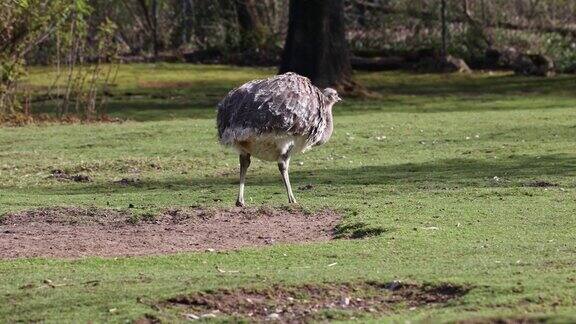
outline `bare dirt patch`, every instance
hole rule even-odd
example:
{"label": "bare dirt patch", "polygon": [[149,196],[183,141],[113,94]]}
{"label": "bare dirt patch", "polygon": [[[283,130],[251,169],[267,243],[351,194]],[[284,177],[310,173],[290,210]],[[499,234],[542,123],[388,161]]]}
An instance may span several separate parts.
{"label": "bare dirt patch", "polygon": [[110,209],[67,207],[56,207],[31,210],[8,214],[0,220],[0,258],[45,257],[74,258],[88,256],[123,256],[152,255],[192,251],[221,250],[230,250],[250,246],[260,246],[281,243],[292,243],[326,241],[333,238],[334,230],[341,218],[339,214],[330,210],[309,214],[299,209],[251,208],[216,209],[191,208],[167,210],[156,217],[138,221],[129,212]]}
{"label": "bare dirt patch", "polygon": [[140,186],[141,184],[141,180],[138,178],[123,178],[121,179],[113,182],[113,183],[125,186]]}
{"label": "bare dirt patch", "polygon": [[87,175],[81,174],[71,175],[62,170],[58,169],[56,169],[51,171],[51,175],[47,178],[50,178],[60,180],[70,180],[76,182],[90,182],[91,178]]}
{"label": "bare dirt patch", "polygon": [[311,321],[337,319],[350,319],[363,313],[372,313],[376,314],[387,313],[398,307],[408,308],[445,303],[466,294],[470,288],[451,284],[429,285],[422,285],[397,282],[386,283],[370,282],[355,282],[351,283],[311,284],[298,286],[275,285],[269,288],[259,289],[239,288],[241,289],[208,291],[171,298],[161,304],[160,307],[177,308],[185,318],[224,316],[229,316],[256,321],[274,320],[287,323],[291,322],[298,323]]}
{"label": "bare dirt patch", "polygon": [[524,184],[525,187],[556,187],[559,185],[557,184],[542,180],[536,180],[538,181],[533,181],[525,183]]}

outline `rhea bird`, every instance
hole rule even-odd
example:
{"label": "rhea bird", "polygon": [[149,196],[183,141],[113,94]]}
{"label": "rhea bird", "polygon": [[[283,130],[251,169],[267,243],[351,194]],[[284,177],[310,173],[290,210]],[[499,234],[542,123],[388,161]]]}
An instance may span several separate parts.
{"label": "rhea bird", "polygon": [[292,72],[283,74],[265,79],[254,80],[234,89],[218,104],[217,123],[219,141],[222,145],[234,148],[239,153],[240,171],[240,183],[236,206],[241,207],[245,205],[244,188],[247,171],[251,161],[251,156],[267,161],[276,161],[288,196],[288,203],[296,203],[289,177],[289,166],[291,156],[327,142],[333,133],[332,106],[341,99],[336,90],[329,88],[322,90],[313,85],[309,79]]}

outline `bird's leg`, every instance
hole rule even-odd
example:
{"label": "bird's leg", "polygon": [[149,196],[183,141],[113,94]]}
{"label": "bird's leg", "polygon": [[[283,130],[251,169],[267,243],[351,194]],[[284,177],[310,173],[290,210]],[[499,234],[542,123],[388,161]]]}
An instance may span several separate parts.
{"label": "bird's leg", "polygon": [[240,178],[239,191],[236,203],[236,206],[241,207],[245,206],[244,205],[244,188],[246,173],[248,168],[250,164],[250,155],[248,154],[241,154],[239,155],[240,167]]}
{"label": "bird's leg", "polygon": [[278,162],[278,166],[288,195],[288,199],[289,203],[296,203],[292,190],[289,178],[289,168],[290,156],[288,155],[282,155],[279,161]]}

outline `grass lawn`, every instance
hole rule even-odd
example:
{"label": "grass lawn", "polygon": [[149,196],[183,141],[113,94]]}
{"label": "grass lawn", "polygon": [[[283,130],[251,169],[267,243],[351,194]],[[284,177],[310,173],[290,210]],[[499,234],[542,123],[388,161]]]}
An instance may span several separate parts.
{"label": "grass lawn", "polygon": [[[342,227],[378,229],[375,235],[361,239],[299,245],[283,244],[218,253],[188,253],[152,257],[0,260],[0,322],[35,321],[58,322],[125,322],[150,314],[169,321],[185,320],[176,310],[151,308],[148,304],[185,293],[225,287],[268,287],[276,283],[293,284],[366,280],[461,284],[472,288],[468,294],[441,307],[399,308],[387,314],[364,314],[363,321],[452,321],[465,319],[530,318],[562,322],[576,322],[576,76],[561,76],[549,79],[515,77],[507,74],[435,75],[388,72],[357,74],[355,79],[383,96],[379,99],[347,99],[335,107],[335,133],[329,143],[293,159],[291,175],[294,188],[312,183],[313,190],[295,190],[296,199],[309,211],[330,207],[344,213]],[[237,191],[237,156],[216,144],[215,104],[229,89],[251,79],[273,74],[275,70],[178,64],[122,65],[109,110],[111,115],[130,119],[125,123],[26,126],[17,128],[0,128],[0,214],[45,206],[94,206],[127,209],[143,214],[177,206],[232,207]],[[285,206],[286,196],[275,164],[254,160],[247,176],[246,199],[250,206]],[[48,178],[53,169],[90,175],[92,183],[61,182]],[[50,85],[50,72],[39,68],[30,74],[29,83],[39,87]],[[141,186],[118,186],[113,181],[138,176]],[[55,288],[40,288],[45,279],[57,284]],[[37,111],[50,111],[50,105],[34,107]],[[543,181],[551,186],[530,186]],[[41,286],[31,289],[22,288],[30,284]],[[221,273],[215,268],[235,270]]]}

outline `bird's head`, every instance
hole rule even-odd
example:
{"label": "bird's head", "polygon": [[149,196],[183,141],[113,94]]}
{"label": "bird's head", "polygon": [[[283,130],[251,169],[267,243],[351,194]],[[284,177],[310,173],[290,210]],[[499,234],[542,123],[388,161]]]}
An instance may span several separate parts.
{"label": "bird's head", "polygon": [[323,91],[323,93],[327,98],[330,103],[333,104],[337,102],[342,100],[339,96],[336,90],[332,88],[325,88]]}

